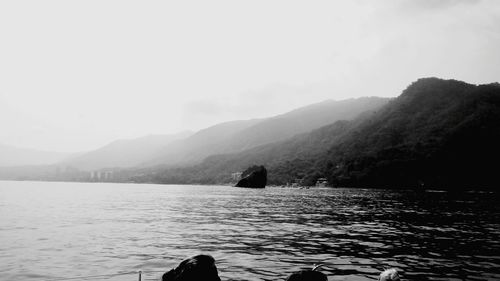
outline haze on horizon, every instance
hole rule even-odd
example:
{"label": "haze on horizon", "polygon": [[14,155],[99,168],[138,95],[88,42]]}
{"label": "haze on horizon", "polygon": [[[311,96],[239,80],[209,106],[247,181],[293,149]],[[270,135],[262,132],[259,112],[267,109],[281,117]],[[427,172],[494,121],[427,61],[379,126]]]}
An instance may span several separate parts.
{"label": "haze on horizon", "polygon": [[433,76],[479,84],[500,81],[500,2],[494,0],[470,1],[359,1],[185,1],[179,2],[147,1],[0,1],[0,144],[44,150],[72,152],[91,150],[117,139],[138,137],[149,134],[168,134],[186,130],[196,130],[225,121],[272,116],[309,104],[329,99],[342,99],[365,96],[397,96],[410,83],[421,77]]}

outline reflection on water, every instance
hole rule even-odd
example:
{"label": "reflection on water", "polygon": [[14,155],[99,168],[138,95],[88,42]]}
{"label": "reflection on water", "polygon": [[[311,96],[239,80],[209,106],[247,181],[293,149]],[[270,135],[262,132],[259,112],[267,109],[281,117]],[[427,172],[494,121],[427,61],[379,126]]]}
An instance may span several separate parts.
{"label": "reflection on water", "polygon": [[[0,182],[0,275],[2,280],[50,280],[66,277],[124,273],[143,269],[145,280],[157,280],[162,272],[175,266],[183,259],[199,253],[206,253],[215,256],[222,280],[282,280],[291,272],[321,263],[326,264],[321,270],[329,275],[329,280],[375,280],[383,267],[397,267],[403,270],[405,279],[411,280],[500,279],[500,210],[497,193],[461,193],[365,190],[347,189],[293,189],[269,188],[258,190],[213,186],[173,186],[149,185],[22,182]],[[98,280],[137,280],[137,275],[100,278]]]}

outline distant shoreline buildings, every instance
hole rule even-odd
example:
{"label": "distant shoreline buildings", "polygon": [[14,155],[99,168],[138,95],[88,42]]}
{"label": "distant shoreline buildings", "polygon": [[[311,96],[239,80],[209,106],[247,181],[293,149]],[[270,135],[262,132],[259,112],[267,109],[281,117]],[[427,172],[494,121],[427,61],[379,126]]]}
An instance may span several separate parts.
{"label": "distant shoreline buildings", "polygon": [[90,180],[95,181],[108,181],[113,180],[114,176],[114,172],[112,171],[91,171],[90,174]]}

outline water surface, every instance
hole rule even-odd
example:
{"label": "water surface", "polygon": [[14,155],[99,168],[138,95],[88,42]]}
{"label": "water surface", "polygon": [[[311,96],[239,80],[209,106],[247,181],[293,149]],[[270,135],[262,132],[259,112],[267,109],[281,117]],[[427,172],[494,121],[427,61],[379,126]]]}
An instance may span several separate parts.
{"label": "water surface", "polygon": [[[143,280],[158,280],[161,272],[173,267],[187,257],[201,253],[210,254],[215,257],[222,280],[284,280],[289,273],[321,263],[330,280],[376,280],[378,273],[385,267],[397,267],[403,270],[406,280],[500,280],[500,206],[498,193],[476,193],[425,192],[348,189],[288,189],[284,188],[244,189],[221,186],[189,186],[130,184],[26,182],[0,182],[0,280],[61,280],[67,277],[79,277],[78,280],[137,280],[137,275],[131,273],[143,269]],[[86,277],[86,276],[124,274],[117,276]]]}

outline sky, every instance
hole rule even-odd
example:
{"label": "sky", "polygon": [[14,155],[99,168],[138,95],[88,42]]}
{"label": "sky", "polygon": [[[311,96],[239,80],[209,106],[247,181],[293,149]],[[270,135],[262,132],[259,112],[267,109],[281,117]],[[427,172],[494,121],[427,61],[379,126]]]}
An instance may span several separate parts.
{"label": "sky", "polygon": [[367,1],[362,0],[330,1],[111,1],[20,1],[0,1],[0,144],[62,152],[79,152],[95,149],[117,139],[139,137],[150,134],[171,134],[186,130],[198,130],[224,121],[269,117],[303,106],[329,99],[337,100],[366,96],[396,97],[412,82],[423,76],[462,80],[476,85],[500,81],[500,1],[421,0]]}

